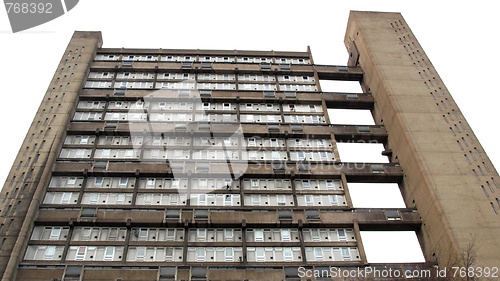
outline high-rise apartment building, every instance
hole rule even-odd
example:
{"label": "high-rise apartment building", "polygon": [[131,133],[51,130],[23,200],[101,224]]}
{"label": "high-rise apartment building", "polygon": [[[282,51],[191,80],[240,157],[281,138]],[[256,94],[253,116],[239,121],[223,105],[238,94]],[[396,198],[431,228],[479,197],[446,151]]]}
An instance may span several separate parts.
{"label": "high-rise apartment building", "polygon": [[[417,232],[427,263],[377,266],[407,269],[427,268],[433,265],[494,267],[500,265],[500,200],[500,180],[494,167],[408,26],[399,13],[351,12],[345,39],[349,55],[347,67],[316,64],[310,52],[248,51],[102,48],[101,32],[75,32],[63,56],[2,190],[0,213],[0,274],[3,280],[299,280],[327,280],[303,275],[304,269],[322,271],[334,267],[349,269],[369,266],[360,235],[361,230],[409,230]],[[353,208],[348,183],[388,182],[399,184],[407,208],[364,209]],[[339,156],[337,142],[376,142],[384,144],[387,163],[344,163]],[[333,125],[327,112],[329,108],[370,109],[376,125]],[[322,92],[320,80],[360,81],[364,93]],[[464,255],[474,259],[473,264],[464,261]]]}

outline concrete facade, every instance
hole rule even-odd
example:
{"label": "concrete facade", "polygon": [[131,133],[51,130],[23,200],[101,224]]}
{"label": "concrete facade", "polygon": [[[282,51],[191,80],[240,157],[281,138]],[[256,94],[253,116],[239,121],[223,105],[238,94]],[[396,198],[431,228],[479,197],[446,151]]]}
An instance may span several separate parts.
{"label": "concrete facade", "polygon": [[385,125],[389,133],[388,144],[393,153],[393,160],[397,159],[405,173],[403,195],[407,205],[416,207],[424,223],[418,233],[427,260],[437,260],[440,266],[464,265],[463,257],[468,252],[474,254],[476,266],[491,267],[499,263],[500,238],[496,234],[500,229],[498,191],[498,174],[429,59],[401,15],[397,13],[379,13],[351,11],[344,43],[351,53],[350,64],[360,66],[364,72],[362,86],[375,99],[374,114],[377,123]]}

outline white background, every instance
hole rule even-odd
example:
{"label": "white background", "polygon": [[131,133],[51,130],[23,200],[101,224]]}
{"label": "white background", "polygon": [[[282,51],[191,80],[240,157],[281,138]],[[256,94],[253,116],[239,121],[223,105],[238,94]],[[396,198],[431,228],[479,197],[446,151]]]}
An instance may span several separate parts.
{"label": "white background", "polygon": [[494,164],[500,163],[500,150],[496,149],[497,127],[497,110],[499,98],[498,73],[495,68],[500,65],[497,48],[499,20],[495,2],[490,0],[462,1],[379,1],[375,0],[361,1],[271,1],[154,1],[82,0],[76,7],[65,15],[45,24],[23,32],[12,34],[5,10],[0,12],[0,67],[1,95],[0,120],[2,127],[0,141],[0,183],[4,182],[22,142],[74,30],[103,31],[104,47],[204,49],[230,49],[306,51],[307,45],[311,47],[315,64],[345,65],[348,57],[343,42],[349,10],[360,10],[401,12],[464,114]]}

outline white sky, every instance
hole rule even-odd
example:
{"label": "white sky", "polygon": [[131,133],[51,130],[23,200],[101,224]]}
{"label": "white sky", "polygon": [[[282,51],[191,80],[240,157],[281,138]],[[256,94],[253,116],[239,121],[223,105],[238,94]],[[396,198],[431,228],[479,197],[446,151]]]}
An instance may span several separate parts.
{"label": "white sky", "polygon": [[494,164],[500,165],[500,150],[496,149],[496,126],[494,122],[499,99],[496,66],[500,65],[500,60],[492,43],[498,32],[500,24],[495,1],[488,0],[464,1],[448,1],[422,0],[417,2],[380,0],[353,1],[268,1],[256,0],[249,2],[233,1],[155,1],[83,0],[67,14],[41,26],[16,34],[12,34],[6,12],[0,10],[0,77],[3,102],[0,117],[4,132],[0,138],[0,183],[3,184],[28,129],[74,30],[99,30],[103,32],[104,47],[152,48],[227,49],[306,51],[307,45],[311,47],[315,63],[322,64],[345,65],[348,57],[343,42],[349,10],[359,10],[401,12],[450,91]]}

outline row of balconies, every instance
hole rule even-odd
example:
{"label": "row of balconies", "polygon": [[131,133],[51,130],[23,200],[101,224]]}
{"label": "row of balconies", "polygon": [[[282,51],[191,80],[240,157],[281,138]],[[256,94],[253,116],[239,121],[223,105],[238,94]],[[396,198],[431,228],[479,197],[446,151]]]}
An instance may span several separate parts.
{"label": "row of balconies", "polygon": [[156,71],[189,72],[195,71],[200,72],[235,73],[241,71],[249,74],[274,73],[287,73],[299,75],[309,75],[317,71],[319,76],[324,79],[335,80],[361,81],[363,74],[361,67],[319,65],[308,65],[284,63],[277,63],[267,62],[253,63],[237,62],[229,63],[207,62],[179,61],[181,62],[165,61],[94,61],[91,65],[92,71],[113,71],[117,69],[121,71],[143,71],[147,72]]}
{"label": "row of balconies", "polygon": [[[101,281],[103,276],[107,276],[109,280],[122,281],[133,281],[156,280],[164,281],[213,280],[245,280],[249,281],[276,280],[298,281],[303,280],[302,276],[311,280],[320,280],[327,278],[325,273],[345,274],[349,276],[357,272],[364,273],[366,269],[362,265],[336,264],[333,273],[331,266],[324,265],[286,266],[265,263],[267,265],[251,266],[217,266],[207,267],[206,265],[176,266],[161,264],[147,267],[131,266],[124,267],[120,266],[89,266],[75,265],[44,267],[37,268],[36,266],[18,268],[18,280],[29,280],[33,279],[46,280],[68,280]],[[432,273],[436,272],[431,263],[422,263],[414,264],[406,263],[404,264],[370,264],[370,272],[396,272],[409,273],[413,272],[422,274],[426,272]],[[312,279],[323,274],[324,278]],[[435,275],[429,274],[429,278]]]}
{"label": "row of balconies", "polygon": [[182,227],[186,226],[215,228],[240,227],[244,226],[248,228],[293,227],[319,227],[324,228],[352,226],[353,221],[357,222],[361,230],[380,230],[397,229],[416,230],[420,227],[421,221],[418,213],[412,209],[354,209],[344,208],[334,209],[330,208],[322,209],[317,207],[303,208],[298,207],[278,209],[269,208],[256,210],[252,208],[246,208],[228,210],[199,208],[166,208],[162,206],[147,209],[143,208],[105,207],[100,208],[82,207],[75,207],[59,208],[40,208],[36,221],[42,225],[49,225],[53,224],[62,225],[67,224],[84,226],[101,225],[107,225],[111,224],[115,226],[140,225],[151,227]]}
{"label": "row of balconies", "polygon": [[273,97],[269,97],[264,96],[262,91],[258,92],[252,91],[232,91],[200,90],[192,91],[188,90],[168,91],[163,91],[152,94],[152,90],[136,90],[132,89],[122,90],[98,89],[83,89],[80,94],[80,100],[109,100],[130,101],[134,102],[146,96],[151,101],[159,100],[167,102],[170,100],[178,102],[181,101],[192,102],[193,98],[208,102],[235,102],[235,100],[240,103],[259,103],[275,102],[282,103],[287,100],[307,103],[312,102],[317,103],[325,100],[329,108],[355,108],[370,109],[373,105],[373,98],[370,94],[356,93],[312,92],[297,92],[293,91],[275,92]]}
{"label": "row of balconies", "polygon": [[[53,172],[54,175],[81,175],[82,173],[101,174],[112,176],[134,176],[138,173],[148,176],[172,177],[175,173],[176,177],[190,177],[196,172],[197,177],[213,177],[217,175],[229,175],[233,174],[239,176],[244,174],[248,177],[267,177],[271,175],[276,178],[296,177],[295,175],[325,178],[339,177],[344,174],[348,179],[368,181],[398,182],[404,174],[399,164],[371,163],[322,163],[318,164],[305,162],[291,163],[264,163],[254,164],[247,161],[232,161],[228,163],[221,161],[182,160],[170,162],[145,162],[130,160],[128,161],[82,161],[76,162],[56,161]],[[228,170],[231,165],[232,171]]]}
{"label": "row of balconies", "polygon": [[144,132],[143,137],[154,137],[152,132],[170,132],[176,136],[191,136],[212,134],[215,136],[230,137],[242,128],[242,136],[249,137],[264,137],[307,138],[330,137],[333,132],[336,140],[341,141],[355,141],[360,140],[385,142],[387,138],[387,132],[384,126],[374,125],[326,125],[303,124],[298,125],[294,124],[259,124],[215,123],[194,122],[186,123],[146,123],[146,122],[130,124],[125,122],[71,122],[68,129],[69,134],[86,134],[100,132],[106,132],[107,135],[130,135],[132,130],[140,134],[139,132]]}

